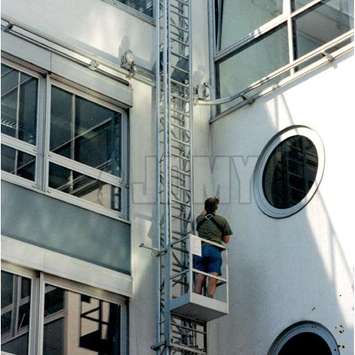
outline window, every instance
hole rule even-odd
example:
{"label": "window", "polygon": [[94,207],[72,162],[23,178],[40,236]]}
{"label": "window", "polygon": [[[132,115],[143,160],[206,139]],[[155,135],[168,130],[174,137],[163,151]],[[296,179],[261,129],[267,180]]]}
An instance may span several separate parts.
{"label": "window", "polygon": [[276,355],[299,354],[304,353],[304,349],[307,349],[307,353],[311,354],[334,355],[340,355],[339,347],[334,337],[328,329],[318,323],[305,321],[292,325],[281,333],[274,342],[268,354],[272,355]]}
{"label": "window", "polygon": [[1,165],[2,170],[27,180],[34,182],[35,178],[37,147],[37,117],[38,95],[38,77],[33,76],[3,64],[1,66],[1,78],[2,82],[1,89],[1,125],[2,137],[1,156],[2,160]]}
{"label": "window", "polygon": [[121,3],[130,7],[148,16],[152,17],[154,16],[153,9],[153,4],[154,0],[106,0],[104,1],[109,1],[113,3]]}
{"label": "window", "polygon": [[[125,299],[120,296],[101,290],[45,274],[10,265],[10,270],[14,269],[29,276],[18,275],[12,272],[2,270],[1,275],[1,325],[1,346],[3,352],[19,355],[24,355],[42,353],[48,355],[76,354],[89,355],[99,354],[112,355],[127,355],[127,341],[126,337],[127,311]],[[39,342],[39,329],[43,329],[43,340]],[[45,293],[42,298],[40,292]]]}
{"label": "window", "polygon": [[46,290],[44,308],[44,328],[43,353],[47,355],[59,355],[79,353],[85,355],[99,354],[118,355],[121,353],[121,338],[120,329],[121,317],[120,306],[91,297],[50,285],[46,285]]}
{"label": "window", "polygon": [[126,115],[124,111],[102,99],[77,90],[49,78],[43,78],[27,70],[17,69],[6,63],[2,65],[2,133],[1,166],[5,179],[45,191],[55,197],[116,217],[127,217],[127,202],[128,198],[127,183],[127,130]]}
{"label": "window", "polygon": [[255,172],[255,192],[258,205],[263,211],[270,216],[278,218],[286,217],[295,213],[305,206],[310,200],[316,191],[320,182],[323,173],[324,165],[324,154],[322,144],[317,134],[311,130],[305,127],[295,127],[282,132],[271,140],[260,157]]}
{"label": "window", "polygon": [[2,270],[1,275],[1,346],[3,351],[16,354],[23,355],[27,354],[29,349],[29,332],[30,314],[31,292],[31,279],[19,276]]}
{"label": "window", "polygon": [[[316,1],[304,0],[215,0],[216,48],[215,56],[217,89],[217,97],[223,97],[238,96],[229,105],[225,104],[219,107],[219,112],[237,104],[238,99],[244,100],[253,96],[264,89],[280,82],[281,80],[299,70],[348,44],[352,40],[353,18],[353,0],[320,0]],[[333,40],[337,40],[328,47],[325,52],[314,52],[310,58],[304,56],[314,50],[328,43]],[[274,76],[267,76],[282,67],[286,67]]]}

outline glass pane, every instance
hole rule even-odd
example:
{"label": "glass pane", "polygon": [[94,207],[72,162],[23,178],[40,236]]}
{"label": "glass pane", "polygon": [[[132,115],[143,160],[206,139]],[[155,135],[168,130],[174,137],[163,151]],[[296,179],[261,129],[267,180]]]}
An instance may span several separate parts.
{"label": "glass pane", "polygon": [[153,17],[153,0],[113,0],[122,3],[135,9],[149,16]]}
{"label": "glass pane", "polygon": [[347,0],[348,1],[332,0],[330,1],[322,1],[321,4],[298,16],[296,18],[293,23],[295,31],[296,43],[295,54],[296,58],[300,57],[307,53],[332,40],[353,28],[353,1]]}
{"label": "glass pane", "polygon": [[53,87],[52,92],[51,127],[50,150],[56,153],[79,162],[104,171],[108,172],[117,176],[120,174],[120,161],[121,123],[119,113],[113,111],[79,97],[75,97],[75,109],[73,109],[74,101],[74,96],[60,89]]}
{"label": "glass pane", "polygon": [[16,120],[17,114],[17,94],[18,88],[19,72],[5,65],[1,65],[1,125],[2,133],[15,137],[17,124]]}
{"label": "glass pane", "polygon": [[49,172],[49,186],[58,190],[84,199],[88,201],[93,202],[109,209],[120,210],[120,188],[92,178],[77,172],[52,163],[50,163]]}
{"label": "glass pane", "polygon": [[37,87],[38,83],[37,79],[31,77],[21,72],[20,77],[21,82],[20,93],[19,123],[19,129],[18,138],[34,145],[36,144],[36,126],[37,104]]}
{"label": "glass pane", "polygon": [[35,164],[36,160],[35,156],[30,155],[14,149],[8,146],[2,145],[1,148],[1,169],[5,171],[24,178],[34,181],[35,179]]}
{"label": "glass pane", "polygon": [[[116,355],[120,354],[120,306],[69,291],[53,286],[49,286],[52,290],[58,294],[62,294],[65,300],[64,304],[61,299],[56,307],[59,311],[52,317],[48,309],[49,304],[47,294],[45,298],[44,339],[44,354],[49,355],[75,354],[90,355],[95,354]],[[50,307],[53,308],[53,302],[51,301]]]}
{"label": "glass pane", "polygon": [[[26,74],[20,72],[5,65],[2,65],[2,87],[1,92],[2,102],[1,106],[2,110],[1,118],[2,122],[2,132],[11,136],[35,145],[36,143],[37,106],[38,84],[38,80]],[[19,83],[20,79],[20,89],[18,89]]]}
{"label": "glass pane", "polygon": [[[31,297],[30,293],[31,285],[31,280],[29,279],[5,272],[1,272],[1,289],[2,313],[1,320],[2,324],[1,328],[2,332],[1,337],[1,343],[2,351],[13,354],[20,355],[27,355],[28,351],[28,339],[30,316],[30,305]],[[21,298],[22,289],[25,284],[25,288],[29,291],[25,299]]]}
{"label": "glass pane", "polygon": [[292,207],[302,200],[307,194],[313,185],[316,177],[318,165],[318,157],[316,149],[313,143],[307,138],[303,136],[294,136],[287,139],[278,145],[271,155],[266,165],[263,175],[263,185],[265,196],[272,206],[281,209]]}
{"label": "glass pane", "polygon": [[314,0],[292,0],[292,6],[293,10],[296,10],[311,2],[312,1]]}
{"label": "glass pane", "polygon": [[[225,97],[233,95],[248,87],[249,85],[265,76],[275,70],[289,63],[289,54],[287,30],[286,25],[281,27],[265,36],[258,41],[253,43],[243,50],[218,63],[217,64],[217,72],[219,84],[219,97]],[[233,103],[222,105],[222,111],[233,104]],[[281,78],[280,76],[277,80],[278,82]]]}
{"label": "glass pane", "polygon": [[261,26],[282,13],[282,6],[283,0],[225,0],[222,1],[221,32],[221,49],[222,49],[241,39],[249,33],[252,32]]}
{"label": "glass pane", "polygon": [[68,158],[72,158],[71,153],[71,147],[74,121],[73,120],[73,103],[72,105],[73,95],[63,90],[53,87],[52,86],[51,95],[51,118],[50,141],[50,150],[56,153],[64,156]]}

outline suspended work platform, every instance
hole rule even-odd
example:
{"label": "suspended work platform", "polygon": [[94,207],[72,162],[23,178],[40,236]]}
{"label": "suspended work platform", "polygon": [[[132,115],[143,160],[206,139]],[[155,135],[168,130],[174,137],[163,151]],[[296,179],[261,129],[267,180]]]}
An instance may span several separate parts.
{"label": "suspended work platform", "polygon": [[[207,322],[223,316],[229,313],[228,273],[228,252],[225,246],[209,241],[202,239],[197,236],[190,234],[186,240],[187,247],[186,252],[188,253],[187,258],[188,262],[185,270],[172,276],[173,283],[180,286],[181,295],[171,299],[170,306],[171,312],[190,319]],[[221,249],[223,260],[221,276],[215,276],[201,271],[194,268],[193,260],[194,256],[200,256],[203,243],[209,244]],[[206,276],[206,287],[211,278],[217,279],[217,290],[214,298],[207,297],[205,289],[201,294],[195,293],[195,279],[198,274]]]}

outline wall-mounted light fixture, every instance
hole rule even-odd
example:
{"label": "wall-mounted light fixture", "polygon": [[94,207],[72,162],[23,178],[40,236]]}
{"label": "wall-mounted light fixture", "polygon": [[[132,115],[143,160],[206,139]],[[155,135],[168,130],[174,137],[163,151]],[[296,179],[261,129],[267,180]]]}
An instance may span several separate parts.
{"label": "wall-mounted light fixture", "polygon": [[128,50],[122,55],[121,60],[121,67],[125,69],[129,72],[128,77],[132,77],[136,74],[137,68],[135,61],[135,57],[132,51],[130,50]]}

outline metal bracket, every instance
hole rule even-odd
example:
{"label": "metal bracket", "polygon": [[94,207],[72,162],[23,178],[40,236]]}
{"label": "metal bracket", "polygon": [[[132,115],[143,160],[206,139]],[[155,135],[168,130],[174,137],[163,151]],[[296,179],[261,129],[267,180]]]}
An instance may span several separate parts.
{"label": "metal bracket", "polygon": [[13,24],[9,22],[4,28],[3,31],[6,32],[11,32],[9,31],[13,28]]}
{"label": "metal bracket", "polygon": [[140,243],[139,246],[141,248],[143,248],[151,251],[152,252],[152,256],[160,257],[161,256],[165,254],[166,254],[167,250],[166,249],[160,250],[159,249],[147,246],[143,243]]}
{"label": "metal bracket", "polygon": [[335,59],[332,55],[325,50],[322,52],[320,53],[325,57],[326,57],[329,62],[333,62]]}
{"label": "metal bracket", "polygon": [[153,345],[151,347],[152,350],[155,351],[159,350],[161,347],[165,347],[163,348],[165,349],[167,345],[166,346],[166,342],[161,342],[161,343]]}

